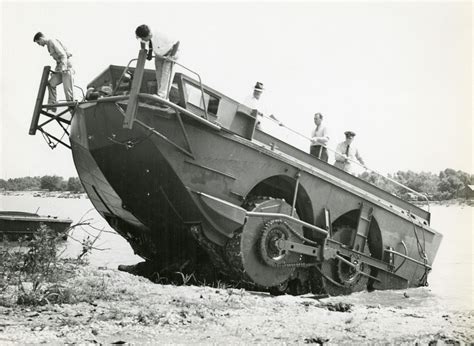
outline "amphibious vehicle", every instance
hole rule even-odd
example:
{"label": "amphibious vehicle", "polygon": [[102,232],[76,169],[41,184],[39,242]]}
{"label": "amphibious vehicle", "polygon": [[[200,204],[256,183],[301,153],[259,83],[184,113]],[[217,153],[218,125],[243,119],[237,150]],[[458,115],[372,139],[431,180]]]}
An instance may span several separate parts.
{"label": "amphibious vehicle", "polygon": [[[258,112],[201,83],[200,76],[188,69],[189,73],[176,73],[172,82],[169,100],[156,96],[155,71],[145,69],[146,51],[140,50],[138,57],[125,66],[110,66],[88,85],[88,95],[81,102],[65,102],[53,105],[42,104],[50,68],[44,68],[30,130],[31,136],[40,130],[52,147],[59,143],[70,148],[78,174],[93,205],[114,229],[129,242],[136,254],[163,268],[177,262],[210,260],[213,266],[230,279],[241,281],[272,292],[345,294],[366,289],[399,289],[427,284],[427,277],[442,238],[441,234],[430,227],[430,212],[350,174],[256,128]],[[69,137],[70,144],[47,131],[45,125],[57,122]],[[63,107],[56,115],[50,111],[54,107]],[[49,118],[40,124],[40,117]],[[129,67],[136,60],[136,68]]]}

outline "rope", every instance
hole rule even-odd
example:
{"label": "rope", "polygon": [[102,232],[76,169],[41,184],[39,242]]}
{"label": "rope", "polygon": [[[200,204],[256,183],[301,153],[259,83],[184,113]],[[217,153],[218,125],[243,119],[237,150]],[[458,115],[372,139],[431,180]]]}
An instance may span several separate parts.
{"label": "rope", "polygon": [[[395,273],[403,266],[407,259],[405,258],[403,258],[402,263],[401,261],[400,265],[392,272]],[[408,251],[406,246],[404,242],[405,241],[401,241],[401,245],[402,244],[404,248],[404,253],[405,251],[404,255],[407,256],[408,256]]]}
{"label": "rope", "polygon": [[118,141],[110,137],[107,137],[108,140],[115,144],[121,145],[126,147],[127,150],[132,149],[132,148],[148,139],[153,133],[154,129],[152,128],[148,131],[151,132],[147,135],[141,138],[133,140],[128,140],[124,142],[122,142]]}
{"label": "rope", "polygon": [[429,271],[427,267],[428,261],[428,259],[425,250],[426,246],[424,232],[425,234],[425,231],[423,225],[421,225],[423,240],[423,244],[421,244],[421,243],[416,230],[416,225],[412,218],[410,213],[410,218],[413,225],[413,229],[415,236],[417,244],[417,248],[419,256],[423,259],[424,267],[424,272],[422,276],[419,281],[419,285],[421,286],[422,285],[426,286],[428,285],[427,280],[427,276]]}

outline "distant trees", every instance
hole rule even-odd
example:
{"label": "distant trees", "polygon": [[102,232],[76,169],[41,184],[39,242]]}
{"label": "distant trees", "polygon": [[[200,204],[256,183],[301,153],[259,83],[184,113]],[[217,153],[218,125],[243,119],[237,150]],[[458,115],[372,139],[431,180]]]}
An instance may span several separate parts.
{"label": "distant trees", "polygon": [[8,180],[0,179],[0,190],[19,191],[37,190],[60,191],[85,192],[78,177],[71,177],[66,181],[60,176],[52,175],[54,176],[30,177],[25,177],[9,179]]}
{"label": "distant trees", "polygon": [[56,176],[42,176],[40,182],[41,182],[40,187],[41,189],[46,190],[53,191],[57,191],[61,190],[63,179],[62,177]]}
{"label": "distant trees", "polygon": [[11,190],[15,191],[36,190],[40,189],[40,177],[24,177],[20,178],[15,178],[6,180],[0,179],[0,189]]}
{"label": "distant trees", "polygon": [[438,192],[440,199],[451,199],[457,197],[460,191],[467,185],[472,184],[472,177],[467,173],[460,171],[456,171],[452,169],[446,169],[440,172],[439,177],[439,181],[437,186]]}
{"label": "distant trees", "polygon": [[84,192],[83,187],[78,177],[70,177],[68,180],[66,189],[69,191],[76,192]]}
{"label": "distant trees", "polygon": [[[418,192],[424,193],[431,200],[445,200],[459,197],[460,192],[468,185],[474,184],[474,176],[462,171],[448,168],[436,174],[428,172],[399,171],[393,174],[388,174],[388,177]],[[0,178],[0,190],[18,191],[35,190],[62,191],[85,192],[78,177],[71,177],[66,181],[60,176],[52,175],[54,176],[30,177],[15,178],[6,180]],[[372,172],[363,172],[359,177],[382,189],[407,200],[423,199],[385,178],[378,175]]]}
{"label": "distant trees", "polygon": [[[388,177],[416,191],[425,194],[431,200],[443,200],[452,199],[458,197],[460,192],[465,186],[473,184],[474,180],[474,176],[459,170],[458,171],[448,168],[441,172],[437,175],[430,172],[424,172],[418,173],[411,171],[399,171],[392,175],[389,174]],[[398,196],[403,199],[423,199],[392,182],[374,173],[363,172],[359,177],[389,192]]]}

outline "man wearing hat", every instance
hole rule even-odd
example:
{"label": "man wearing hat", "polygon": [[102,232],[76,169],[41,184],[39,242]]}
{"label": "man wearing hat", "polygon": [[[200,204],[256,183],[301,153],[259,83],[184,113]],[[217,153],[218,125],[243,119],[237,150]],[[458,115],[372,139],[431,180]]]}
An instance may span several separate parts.
{"label": "man wearing hat", "polygon": [[353,173],[352,161],[354,161],[357,159],[365,168],[365,164],[357,149],[353,144],[353,140],[356,134],[352,131],[347,131],[343,134],[345,134],[346,140],[338,144],[336,150],[335,156],[336,160],[334,164],[337,167],[349,173]]}
{"label": "man wearing hat", "polygon": [[257,109],[258,111],[260,104],[260,98],[263,92],[263,84],[260,82],[256,82],[252,95],[250,95],[244,100],[244,104],[249,107],[253,109]]}
{"label": "man wearing hat", "polygon": [[259,82],[256,82],[252,95],[247,96],[244,101],[243,103],[247,106],[252,109],[256,109],[257,111],[257,128],[261,130],[261,121],[263,117],[263,115],[261,111],[262,106],[260,102],[260,98],[263,92],[263,83]]}
{"label": "man wearing hat", "polygon": [[[262,130],[262,126],[263,114],[266,114],[267,112],[266,108],[262,104],[260,99],[264,89],[262,82],[256,82],[252,95],[246,97],[243,103],[247,106],[252,109],[257,109],[257,123],[256,128]],[[279,121],[273,114],[268,116],[275,120],[281,126],[283,126],[283,122]]]}

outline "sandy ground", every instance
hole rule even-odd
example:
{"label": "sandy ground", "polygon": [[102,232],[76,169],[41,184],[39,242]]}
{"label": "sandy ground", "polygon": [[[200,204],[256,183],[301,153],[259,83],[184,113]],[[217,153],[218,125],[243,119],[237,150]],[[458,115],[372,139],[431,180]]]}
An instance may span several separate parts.
{"label": "sandy ground", "polygon": [[234,289],[190,286],[177,286],[153,284],[146,279],[115,270],[87,267],[79,270],[78,274],[64,285],[73,288],[82,302],[71,304],[53,304],[36,307],[0,307],[0,344],[55,343],[207,343],[315,343],[321,344],[402,343],[412,344],[418,342],[425,344],[436,341],[441,345],[459,342],[469,343],[474,342],[474,310],[452,311],[441,304],[428,288],[422,288],[399,291],[362,292],[343,297],[332,297],[318,300],[310,296],[295,297],[291,296],[272,297],[267,294]]}

